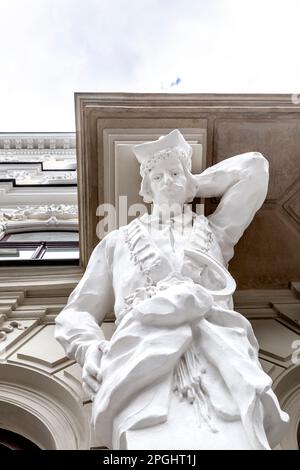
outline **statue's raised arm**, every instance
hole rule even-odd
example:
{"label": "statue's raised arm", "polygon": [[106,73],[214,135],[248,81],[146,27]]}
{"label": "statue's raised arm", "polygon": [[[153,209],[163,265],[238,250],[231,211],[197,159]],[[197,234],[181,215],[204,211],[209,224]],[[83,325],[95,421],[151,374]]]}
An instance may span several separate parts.
{"label": "statue's raised arm", "polygon": [[199,175],[194,175],[198,187],[196,195],[199,197],[221,197],[221,200],[215,212],[208,217],[212,229],[217,238],[222,251],[225,263],[228,263],[233,256],[234,251],[233,248],[251,222],[255,214],[262,205],[266,197],[268,188],[269,174],[269,165],[267,160],[260,152],[248,152],[228,158],[208,168]]}

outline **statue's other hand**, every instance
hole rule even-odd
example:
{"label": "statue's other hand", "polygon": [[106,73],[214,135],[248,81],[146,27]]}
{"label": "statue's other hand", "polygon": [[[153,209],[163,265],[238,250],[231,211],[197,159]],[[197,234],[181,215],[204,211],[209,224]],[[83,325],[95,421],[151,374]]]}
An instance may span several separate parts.
{"label": "statue's other hand", "polygon": [[92,401],[94,396],[98,391],[102,381],[102,376],[100,370],[101,359],[103,354],[107,352],[108,346],[108,341],[103,340],[99,343],[92,344],[88,349],[86,355],[82,373],[83,389],[87,394]]}

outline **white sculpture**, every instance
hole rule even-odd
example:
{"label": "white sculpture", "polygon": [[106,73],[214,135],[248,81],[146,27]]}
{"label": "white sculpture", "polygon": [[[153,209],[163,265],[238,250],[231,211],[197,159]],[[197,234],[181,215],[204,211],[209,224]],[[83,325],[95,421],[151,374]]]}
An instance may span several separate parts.
{"label": "white sculpture", "polygon": [[[102,444],[115,449],[271,449],[280,441],[288,422],[288,415],[282,411],[271,387],[271,379],[263,371],[258,360],[258,345],[249,321],[233,310],[232,294],[236,284],[227,269],[235,245],[265,199],[268,185],[268,162],[260,153],[251,152],[229,158],[209,168],[199,175],[191,175],[191,148],[177,129],[156,141],[135,146],[134,151],[141,165],[142,184],[141,192],[146,202],[153,201],[153,211],[108,234],[94,249],[84,276],[70,296],[66,306],[56,319],[56,337],[64,347],[68,355],[82,365],[84,387],[93,400],[92,422]],[[223,196],[216,210],[210,217],[184,212],[184,203],[196,197]],[[117,328],[110,342],[106,341],[100,327],[105,315],[114,310]],[[168,210],[172,205],[172,218]]]}

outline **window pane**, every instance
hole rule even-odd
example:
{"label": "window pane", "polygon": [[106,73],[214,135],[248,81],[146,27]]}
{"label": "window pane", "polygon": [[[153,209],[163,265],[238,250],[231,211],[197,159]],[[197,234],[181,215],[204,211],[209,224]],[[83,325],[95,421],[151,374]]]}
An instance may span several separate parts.
{"label": "window pane", "polygon": [[42,258],[43,259],[79,259],[79,249],[77,248],[47,248],[47,249]]}
{"label": "window pane", "polygon": [[0,248],[0,260],[13,260],[30,259],[35,251],[35,249],[31,248]]}
{"label": "window pane", "polygon": [[46,231],[40,231],[38,232],[30,232],[24,233],[26,232],[12,234],[8,237],[7,241],[12,242],[39,241],[79,241],[79,236],[78,232]]}

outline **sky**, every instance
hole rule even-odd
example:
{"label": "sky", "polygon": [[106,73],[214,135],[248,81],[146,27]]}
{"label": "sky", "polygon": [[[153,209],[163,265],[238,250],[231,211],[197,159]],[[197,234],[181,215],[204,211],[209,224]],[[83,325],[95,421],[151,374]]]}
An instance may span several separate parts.
{"label": "sky", "polygon": [[181,93],[281,93],[300,94],[300,0],[200,0],[0,0],[0,132],[40,132],[75,131],[74,92],[152,92]]}

